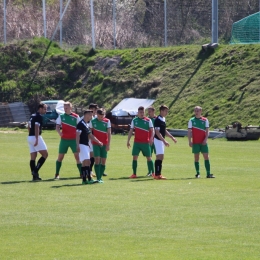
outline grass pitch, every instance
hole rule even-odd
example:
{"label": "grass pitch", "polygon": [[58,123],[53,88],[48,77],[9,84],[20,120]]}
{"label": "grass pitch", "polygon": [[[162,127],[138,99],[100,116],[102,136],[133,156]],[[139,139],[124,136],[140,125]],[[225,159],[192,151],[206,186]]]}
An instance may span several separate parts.
{"label": "grass pitch", "polygon": [[138,179],[132,180],[128,178],[132,173],[131,166],[131,151],[126,148],[126,136],[112,136],[111,152],[109,152],[106,171],[108,176],[104,178],[104,184],[82,185],[72,153],[66,154],[61,170],[61,180],[53,181],[58,150],[59,137],[55,131],[44,131],[43,136],[49,151],[49,157],[40,172],[43,182],[31,182],[29,166],[29,152],[26,140],[27,132],[0,133],[1,150],[0,155],[1,166],[0,185],[0,259],[7,259],[208,259],[259,259],[260,223],[259,174],[260,170],[258,141],[238,142],[229,142],[224,139],[209,140],[212,173],[216,175],[216,179],[207,179],[202,158],[201,159],[201,179],[194,179],[193,157],[186,138],[178,138],[178,143],[167,148],[163,165],[163,173],[168,179],[164,181],[159,181],[146,177],[147,168],[145,159],[140,155],[138,163]]}

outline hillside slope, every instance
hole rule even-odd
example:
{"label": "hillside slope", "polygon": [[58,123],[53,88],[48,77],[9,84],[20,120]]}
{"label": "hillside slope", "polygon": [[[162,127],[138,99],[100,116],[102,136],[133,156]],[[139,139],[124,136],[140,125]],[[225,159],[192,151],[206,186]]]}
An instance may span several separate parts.
{"label": "hillside slope", "polygon": [[[48,53],[32,87],[29,89],[30,81],[49,42],[44,39],[35,39],[31,41],[20,42],[15,45],[2,46],[0,60],[0,101],[9,101],[13,98],[29,102],[36,99],[59,98],[71,101],[75,104],[84,106],[93,101],[103,106],[108,110],[112,109],[121,99],[129,97],[144,98],[156,98],[155,106],[164,103],[170,107],[170,112],[168,118],[168,125],[175,128],[186,128],[187,121],[192,115],[194,105],[202,105],[204,115],[208,117],[212,128],[222,128],[234,121],[238,120],[244,124],[260,124],[259,113],[259,102],[260,92],[259,88],[260,78],[259,61],[260,45],[223,45],[214,51],[202,53],[200,46],[182,46],[166,48],[156,48],[101,51],[86,50],[79,48],[68,51],[60,49],[58,45],[54,43]],[[27,54],[30,49],[31,55]]]}

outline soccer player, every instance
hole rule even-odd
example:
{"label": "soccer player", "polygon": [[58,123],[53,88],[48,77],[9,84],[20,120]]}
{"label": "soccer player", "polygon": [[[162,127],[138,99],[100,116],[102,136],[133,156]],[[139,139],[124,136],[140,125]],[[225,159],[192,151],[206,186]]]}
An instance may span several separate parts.
{"label": "soccer player", "polygon": [[98,143],[94,141],[92,141],[93,146],[93,150],[95,161],[95,163],[94,168],[96,173],[97,179],[100,183],[103,183],[102,177],[104,173],[106,166],[107,153],[110,149],[111,133],[111,123],[109,119],[105,118],[105,112],[106,112],[103,108],[99,108],[98,110],[97,108],[97,117],[91,120],[89,124],[90,129],[91,129],[93,134],[99,141],[103,143],[103,147],[100,147]]}
{"label": "soccer player", "polygon": [[154,129],[152,121],[147,117],[145,117],[144,112],[144,108],[145,107],[141,106],[138,108],[138,112],[137,117],[134,118],[131,123],[130,130],[128,135],[127,146],[129,148],[131,147],[130,142],[131,136],[132,138],[133,131],[135,131],[134,146],[133,144],[132,154],[133,158],[132,164],[133,174],[129,177],[132,178],[137,178],[137,162],[140,150],[147,159],[148,173],[152,172],[153,175],[154,171],[154,168],[151,156],[151,146],[153,142],[154,133]]}
{"label": "soccer player", "polygon": [[[95,177],[97,176],[92,172],[95,161],[93,151],[93,146],[91,140],[89,141],[90,153],[90,168],[91,174],[94,178]],[[89,110],[92,110],[93,111],[92,118],[90,120],[91,120],[97,117],[97,116],[96,112],[97,114],[98,105],[93,103],[92,102],[89,106]],[[89,123],[90,121],[86,123],[90,124]]]}
{"label": "soccer player", "polygon": [[[94,173],[92,171],[95,161],[93,151],[93,147],[91,141],[89,142],[90,144],[90,148],[91,154],[90,152],[91,158],[91,163],[90,167],[91,173],[93,177],[96,177]],[[97,113],[98,105],[94,103],[92,103],[89,105],[89,109],[92,110],[93,110],[93,119],[97,117]],[[107,175],[104,171],[103,176],[107,176]]]}
{"label": "soccer player", "polygon": [[[148,107],[148,118],[150,118],[154,126],[154,121],[156,118],[155,112],[155,108],[153,106],[149,106],[151,107]],[[154,151],[155,155],[156,153],[154,143],[153,143],[151,147],[151,158]],[[151,168],[149,173],[148,171],[147,177],[148,175],[149,177],[152,176],[153,173]]]}
{"label": "soccer player", "polygon": [[[80,120],[79,116],[76,114],[72,112],[72,104],[69,102],[65,102],[64,105],[64,109],[65,113],[60,115],[59,116],[56,121],[56,130],[61,138],[59,146],[59,153],[58,158],[56,162],[56,169],[55,180],[59,180],[59,174],[63,159],[68,150],[69,146],[74,154],[74,155],[77,165],[78,170],[81,177],[81,164],[79,159],[79,155],[77,151],[76,136],[76,127]],[[62,132],[61,130],[62,127]]]}
{"label": "soccer player", "polygon": [[174,137],[167,131],[166,126],[166,121],[165,117],[167,116],[169,109],[166,105],[161,105],[159,111],[160,109],[160,113],[159,116],[155,119],[154,124],[155,132],[154,143],[156,152],[155,169],[155,174],[154,179],[161,180],[166,179],[165,177],[161,175],[162,165],[163,160],[164,158],[164,154],[165,146],[169,147],[171,145],[165,140],[165,136],[167,136],[172,139],[175,144],[178,140]]}
{"label": "soccer player", "polygon": [[[39,176],[39,169],[41,168],[48,156],[47,146],[46,145],[41,135],[42,131],[42,127],[43,121],[42,116],[46,113],[47,109],[47,105],[40,103],[38,106],[38,111],[34,114],[32,114],[29,121],[28,126],[29,135],[27,139],[30,151],[30,164],[31,172],[33,176],[33,181],[40,181],[41,179]],[[37,155],[38,151],[41,155],[41,157],[38,161],[36,166],[35,164],[36,159]]]}
{"label": "soccer player", "polygon": [[199,159],[200,153],[202,153],[204,158],[204,163],[206,170],[207,174],[207,178],[214,178],[216,177],[212,174],[210,172],[209,151],[207,142],[209,133],[209,122],[207,118],[201,116],[202,112],[202,108],[199,106],[195,106],[194,110],[195,116],[190,119],[188,123],[188,136],[189,146],[192,147],[192,152],[194,155],[194,162],[196,173],[195,177],[200,179],[200,172]]}
{"label": "soccer player", "polygon": [[[88,122],[92,119],[93,111],[91,110],[88,110],[84,111],[84,116],[82,120],[77,124],[77,136],[76,140],[77,144],[77,149],[79,153],[79,158],[82,164],[81,173],[82,171],[82,184],[92,184],[96,182],[91,178],[90,165],[90,150],[89,141],[92,140],[96,142],[99,146],[103,146],[103,142],[102,144],[97,138],[93,136],[89,128]],[[88,181],[85,179],[88,178]]]}

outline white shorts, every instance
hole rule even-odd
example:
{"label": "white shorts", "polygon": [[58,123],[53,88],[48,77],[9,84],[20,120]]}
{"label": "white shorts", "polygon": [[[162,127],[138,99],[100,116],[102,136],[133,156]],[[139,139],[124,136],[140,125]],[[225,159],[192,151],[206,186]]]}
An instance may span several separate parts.
{"label": "white shorts", "polygon": [[36,146],[34,146],[36,138],[34,137],[36,136],[28,136],[27,139],[29,147],[30,153],[38,152],[43,150],[47,150],[47,147],[41,135],[39,135],[38,138],[38,145]]}
{"label": "white shorts", "polygon": [[89,146],[81,144],[79,144],[80,149],[79,156],[80,161],[83,162],[85,160],[89,160],[90,158],[90,151]]}
{"label": "white shorts", "polygon": [[89,146],[90,152],[93,152],[93,145],[90,139],[89,142]]}
{"label": "white shorts", "polygon": [[155,138],[154,137],[154,142],[156,153],[156,155],[163,154],[164,154],[165,146],[163,142],[164,141],[159,140]]}

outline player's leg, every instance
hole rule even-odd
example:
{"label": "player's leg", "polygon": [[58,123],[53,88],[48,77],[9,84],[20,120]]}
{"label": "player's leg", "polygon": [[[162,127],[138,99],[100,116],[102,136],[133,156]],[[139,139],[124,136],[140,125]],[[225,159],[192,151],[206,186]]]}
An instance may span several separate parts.
{"label": "player's leg", "polygon": [[198,178],[200,178],[200,167],[199,160],[200,154],[198,153],[194,153],[194,165],[196,173],[195,177]]}
{"label": "player's leg", "polygon": [[93,145],[91,141],[92,140],[89,140],[90,154],[90,167],[91,175],[92,177],[96,177],[94,173],[93,172],[93,167],[95,162],[93,150]]}
{"label": "player's leg", "polygon": [[152,158],[153,157],[148,157],[150,156],[146,157],[147,159],[147,165],[149,174],[146,176],[150,176],[148,177],[152,176],[152,177],[156,174],[153,172],[155,172],[154,168],[154,164]]}
{"label": "player's leg", "polygon": [[163,142],[162,141],[155,138],[154,141],[156,152],[155,168],[155,174],[154,178],[157,179],[167,179],[161,174],[162,168],[162,164],[164,157],[164,150],[165,146]]}
{"label": "player's leg", "polygon": [[206,169],[207,177],[208,178],[214,178],[216,177],[212,174],[211,173],[210,168],[209,153],[208,145],[206,144],[207,145],[202,145],[201,147],[201,151],[203,155],[205,168]]}
{"label": "player's leg", "polygon": [[61,139],[60,141],[59,148],[59,152],[58,157],[56,161],[56,167],[55,178],[53,179],[57,180],[59,179],[59,175],[62,164],[62,162],[66,153],[67,153],[69,147],[69,143],[65,140]]}
{"label": "player's leg", "polygon": [[74,157],[76,161],[77,165],[76,165],[79,172],[80,177],[82,176],[81,167],[82,166],[79,158],[79,154],[77,150],[77,148],[76,139],[72,140],[68,140],[69,144],[69,146],[71,149],[74,155]]}
{"label": "player's leg", "polygon": [[151,147],[149,143],[147,144],[140,144],[140,147],[143,154],[147,159],[147,162],[148,172],[152,174],[154,173],[154,167],[153,162],[151,156]]}
{"label": "player's leg", "polygon": [[47,146],[46,145],[42,137],[40,135],[38,139],[38,144],[35,148],[41,155],[41,156],[36,165],[34,172],[34,176],[38,178],[39,178],[39,173],[38,173],[40,169],[44,163],[48,156]]}
{"label": "player's leg", "polygon": [[89,158],[88,160],[86,160],[85,170],[87,179],[88,179],[87,182],[87,184],[92,184],[98,182],[98,181],[93,179],[91,173],[90,168],[90,164],[91,162]]}
{"label": "player's leg", "polygon": [[98,145],[93,145],[93,151],[95,160],[95,164],[94,167],[97,179],[100,183],[102,182],[101,177],[102,177],[101,174],[101,147]]}
{"label": "player's leg", "polygon": [[149,176],[149,177],[154,175],[154,163],[152,159],[152,154],[155,153],[156,155],[155,149],[154,142],[151,147],[150,145],[151,151],[151,162],[150,164],[147,160],[148,172],[147,176]]}
{"label": "player's leg", "polygon": [[198,178],[200,178],[200,166],[199,161],[201,149],[201,145],[199,144],[193,144],[192,148],[192,152],[194,155],[194,165],[196,173],[195,177]]}
{"label": "player's leg", "polygon": [[86,177],[87,179],[86,167],[87,163],[85,162],[88,160],[85,160],[81,161],[81,163],[82,167],[81,165],[82,179],[82,184],[87,184]]}
{"label": "player's leg", "polygon": [[31,152],[30,155],[30,165],[31,173],[32,175],[35,169],[36,165],[37,152]]}
{"label": "player's leg", "polygon": [[37,156],[37,151],[36,151],[34,146],[35,142],[35,137],[33,136],[28,136],[27,139],[28,144],[30,153],[30,161],[29,163],[30,167],[32,176],[35,169],[36,165],[36,163],[35,163]]}
{"label": "player's leg", "polygon": [[102,182],[102,176],[104,176],[105,168],[106,168],[106,164],[107,154],[106,145],[103,145],[101,148],[101,152],[100,156],[101,158],[100,171],[100,175],[101,175],[100,179]]}
{"label": "player's leg", "polygon": [[[82,165],[81,167],[82,177],[82,184],[89,184],[94,183],[94,182],[91,177],[90,170],[90,155],[89,146],[81,144],[78,146],[80,146],[79,159]],[[88,178],[88,182],[87,180]]]}
{"label": "player's leg", "polygon": [[133,155],[132,166],[133,174],[129,177],[132,178],[136,178],[137,176],[137,162],[139,154],[141,150],[140,149],[139,144],[134,142],[132,150],[132,157]]}

